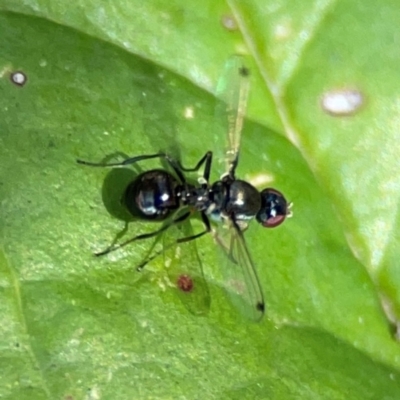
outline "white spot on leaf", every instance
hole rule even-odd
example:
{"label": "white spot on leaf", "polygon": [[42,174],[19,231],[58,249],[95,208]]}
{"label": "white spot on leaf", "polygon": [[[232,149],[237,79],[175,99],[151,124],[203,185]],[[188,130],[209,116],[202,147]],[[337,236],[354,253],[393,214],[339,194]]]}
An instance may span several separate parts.
{"label": "white spot on leaf", "polygon": [[226,14],[221,17],[221,23],[224,28],[230,31],[234,31],[238,29],[237,21],[235,19],[232,15]]}
{"label": "white spot on leaf", "polygon": [[87,400],[98,400],[101,398],[100,393],[100,389],[96,386],[94,386],[89,389],[85,398]]}
{"label": "white spot on leaf", "polygon": [[262,173],[260,174],[250,176],[246,176],[252,185],[256,187],[264,187],[264,186],[269,184],[274,181],[274,177],[272,174]]}
{"label": "white spot on leaf", "polygon": [[184,117],[187,119],[193,119],[194,117],[194,108],[191,106],[187,106],[186,108],[185,106],[184,113]]}
{"label": "white spot on leaf", "polygon": [[364,102],[364,98],[360,92],[356,90],[346,89],[336,90],[330,91],[325,93],[322,98],[321,103],[322,108],[328,113],[335,116],[344,116],[351,115],[358,111]]}
{"label": "white spot on leaf", "polygon": [[11,73],[10,78],[13,83],[19,86],[24,86],[27,80],[27,76],[24,73],[20,71],[16,71],[16,72]]}
{"label": "white spot on leaf", "polygon": [[290,36],[292,32],[291,25],[289,21],[284,21],[284,22],[277,24],[274,29],[274,35],[277,40],[282,40],[286,39]]}

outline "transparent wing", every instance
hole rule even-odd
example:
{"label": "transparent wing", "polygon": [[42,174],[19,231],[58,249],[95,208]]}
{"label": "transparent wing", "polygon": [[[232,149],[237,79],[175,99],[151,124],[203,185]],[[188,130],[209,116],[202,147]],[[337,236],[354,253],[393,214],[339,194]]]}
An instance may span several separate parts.
{"label": "transparent wing", "polygon": [[228,218],[225,223],[217,226],[215,233],[215,238],[221,249],[224,256],[222,270],[224,276],[226,289],[233,303],[241,312],[246,317],[254,321],[260,321],[264,314],[265,305],[261,288],[254,265],[249,252],[242,232],[236,224]]}
{"label": "transparent wing", "polygon": [[[218,101],[216,108],[216,117],[225,124],[227,139],[225,147],[224,162],[225,172],[229,172],[234,171],[238,160],[241,134],[247,105],[248,95],[250,87],[250,70],[246,65],[244,57],[236,55],[229,58],[217,85],[216,94]],[[217,143],[217,148],[220,147]]]}
{"label": "transparent wing", "polygon": [[[197,251],[196,240],[180,243],[175,242],[180,239],[194,235],[190,217],[181,223],[173,226],[168,229],[162,234],[164,262],[171,283],[176,287],[178,295],[183,303],[190,312],[195,315],[204,315],[209,311],[210,305],[210,296],[208,286],[204,278],[203,272],[202,263]],[[177,218],[184,213],[189,211],[185,208],[177,212],[174,218]]]}

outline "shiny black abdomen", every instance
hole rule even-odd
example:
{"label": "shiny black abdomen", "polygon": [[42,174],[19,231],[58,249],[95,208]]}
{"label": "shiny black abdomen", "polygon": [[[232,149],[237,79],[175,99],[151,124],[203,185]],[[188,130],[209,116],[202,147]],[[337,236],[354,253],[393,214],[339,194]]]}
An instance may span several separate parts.
{"label": "shiny black abdomen", "polygon": [[137,177],[127,188],[125,192],[124,199],[125,205],[131,214],[136,217],[141,219],[158,221],[166,219],[169,215],[171,211],[178,209],[179,205],[179,199],[177,195],[177,191],[178,183],[174,176],[164,170],[158,169],[148,171],[144,172]]}
{"label": "shiny black abdomen", "polygon": [[261,196],[257,189],[245,181],[239,180],[230,180],[224,180],[215,182],[212,186],[212,199],[214,203],[214,207],[211,213],[212,219],[219,220],[221,211],[231,216],[236,220],[241,221],[245,221],[255,217],[261,207]]}
{"label": "shiny black abdomen", "polygon": [[261,207],[261,198],[257,189],[247,182],[242,180],[235,180],[229,185],[228,200],[225,207],[227,213],[234,216],[235,220],[248,220],[255,217]]}

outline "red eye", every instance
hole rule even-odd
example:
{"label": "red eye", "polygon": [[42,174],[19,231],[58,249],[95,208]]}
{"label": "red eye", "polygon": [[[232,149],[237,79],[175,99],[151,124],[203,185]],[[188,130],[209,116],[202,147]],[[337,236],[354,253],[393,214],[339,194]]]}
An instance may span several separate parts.
{"label": "red eye", "polygon": [[257,221],[263,225],[264,227],[271,228],[275,227],[281,224],[285,219],[288,214],[288,204],[284,196],[280,192],[276,190],[271,188],[266,188],[261,193],[261,208],[256,217]]}

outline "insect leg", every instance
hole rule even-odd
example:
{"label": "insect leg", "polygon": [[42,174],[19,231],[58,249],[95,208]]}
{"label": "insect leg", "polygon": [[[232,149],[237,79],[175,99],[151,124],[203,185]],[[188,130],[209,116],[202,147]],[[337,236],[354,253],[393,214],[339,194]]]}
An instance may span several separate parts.
{"label": "insect leg", "polygon": [[212,152],[208,151],[201,159],[196,165],[194,168],[187,168],[183,167],[181,163],[179,161],[178,164],[180,169],[185,172],[194,172],[199,170],[201,166],[205,163],[203,178],[207,181],[209,180],[210,173],[212,160]]}
{"label": "insect leg", "polygon": [[208,218],[204,212],[201,213],[202,220],[204,224],[206,229],[203,231],[197,234],[190,236],[178,239],[177,242],[178,243],[182,243],[197,239],[198,238],[211,231],[211,227],[210,222]]}
{"label": "insect leg", "polygon": [[[179,239],[175,241],[157,252],[148,258],[143,261],[142,263],[137,266],[137,271],[142,271],[145,266],[154,259],[164,252],[165,250],[170,248],[178,243],[183,243],[191,241],[196,239],[211,231],[211,226],[208,217],[204,214],[206,213],[202,213],[201,215],[204,225],[205,223],[206,228],[205,230],[197,234]],[[186,216],[186,214],[183,215]]]}
{"label": "insect leg", "polygon": [[166,160],[173,169],[182,183],[186,182],[184,175],[182,174],[181,167],[178,161],[168,155],[164,153],[156,153],[158,154],[147,155],[143,155],[127,158],[121,162],[109,163],[99,162],[101,163],[95,163],[86,161],[79,159],[76,160],[79,164],[96,167],[120,167],[136,163],[140,161],[157,158],[162,158]]}
{"label": "insect leg", "polygon": [[164,225],[158,230],[151,232],[134,236],[133,238],[129,239],[122,243],[109,246],[108,248],[100,252],[94,254],[97,256],[102,256],[121,248],[132,242],[139,240],[147,239],[156,236],[169,228],[173,225],[179,223],[183,221],[190,216],[191,212],[187,212],[177,218],[172,220],[171,222]]}
{"label": "insect leg", "polygon": [[124,160],[120,162],[108,163],[105,162],[95,163],[78,159],[76,160],[79,164],[91,166],[96,167],[116,167],[123,166],[136,163],[137,162],[149,159],[158,158],[162,158],[166,156],[164,153],[156,153],[158,154],[148,155],[142,155],[134,157],[127,158]]}

